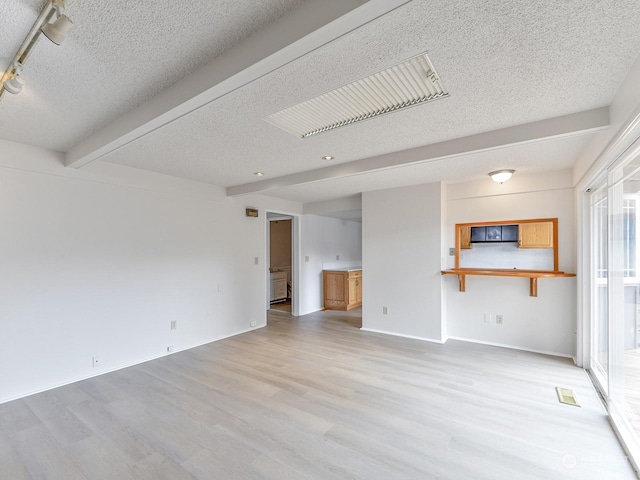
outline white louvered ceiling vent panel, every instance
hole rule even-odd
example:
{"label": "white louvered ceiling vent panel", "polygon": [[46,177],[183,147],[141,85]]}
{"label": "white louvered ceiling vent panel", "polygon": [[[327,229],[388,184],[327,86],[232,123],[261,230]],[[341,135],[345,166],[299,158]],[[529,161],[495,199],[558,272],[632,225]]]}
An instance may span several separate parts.
{"label": "white louvered ceiling vent panel", "polygon": [[264,120],[286,131],[303,138],[374,117],[448,96],[428,57],[425,53],[390,68],[265,117]]}

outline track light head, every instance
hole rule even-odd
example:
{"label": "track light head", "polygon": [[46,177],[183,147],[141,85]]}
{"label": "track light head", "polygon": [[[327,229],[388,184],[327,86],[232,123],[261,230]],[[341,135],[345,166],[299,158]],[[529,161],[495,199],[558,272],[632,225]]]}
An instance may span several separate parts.
{"label": "track light head", "polygon": [[25,83],[23,78],[21,75],[17,75],[7,80],[6,79],[3,85],[4,89],[9,93],[13,94],[17,94],[21,92],[23,87]]}
{"label": "track light head", "polygon": [[41,28],[42,33],[50,40],[57,45],[60,45],[64,40],[67,34],[73,25],[73,21],[66,15],[62,14],[52,23],[48,23]]}

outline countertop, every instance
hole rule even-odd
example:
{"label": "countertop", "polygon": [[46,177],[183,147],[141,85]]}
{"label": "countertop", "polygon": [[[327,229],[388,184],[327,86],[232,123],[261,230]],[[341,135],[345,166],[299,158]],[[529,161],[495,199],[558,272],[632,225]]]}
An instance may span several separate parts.
{"label": "countertop", "polygon": [[357,266],[355,267],[351,267],[333,268],[329,269],[329,268],[322,270],[327,271],[344,272],[357,271],[362,270],[362,266]]}

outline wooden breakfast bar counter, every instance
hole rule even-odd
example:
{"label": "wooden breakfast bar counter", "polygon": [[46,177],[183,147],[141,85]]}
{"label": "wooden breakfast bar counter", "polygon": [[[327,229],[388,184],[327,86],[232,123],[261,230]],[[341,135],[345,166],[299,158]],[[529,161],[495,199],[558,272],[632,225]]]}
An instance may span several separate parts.
{"label": "wooden breakfast bar counter", "polygon": [[520,270],[522,269],[486,269],[464,268],[455,268],[441,271],[441,275],[457,275],[459,280],[459,292],[466,292],[466,275],[489,276],[520,277],[529,278],[530,282],[530,296],[537,297],[537,278],[571,277],[575,277],[575,273],[567,273],[560,271]]}

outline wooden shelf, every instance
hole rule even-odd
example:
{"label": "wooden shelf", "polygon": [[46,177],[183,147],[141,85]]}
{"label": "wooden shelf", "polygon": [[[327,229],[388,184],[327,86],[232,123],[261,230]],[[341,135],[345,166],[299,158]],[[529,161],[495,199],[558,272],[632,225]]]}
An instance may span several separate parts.
{"label": "wooden shelf", "polygon": [[485,269],[463,268],[444,270],[440,274],[445,275],[449,274],[458,276],[459,282],[459,289],[461,293],[466,291],[466,275],[517,277],[529,278],[530,282],[530,296],[537,297],[537,278],[571,277],[575,277],[575,273],[567,273],[560,271],[551,271],[508,269]]}

